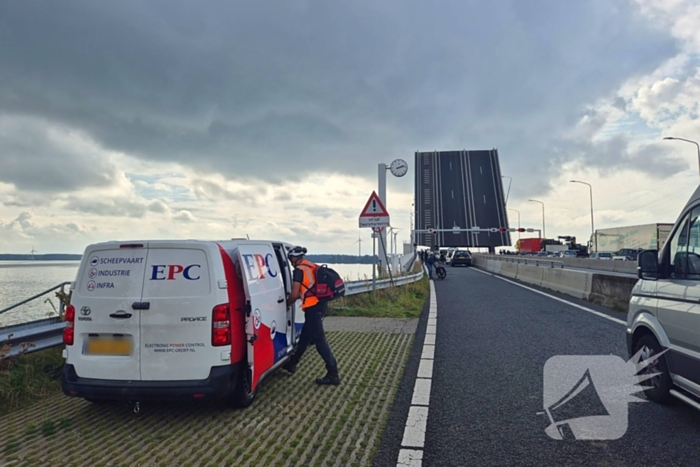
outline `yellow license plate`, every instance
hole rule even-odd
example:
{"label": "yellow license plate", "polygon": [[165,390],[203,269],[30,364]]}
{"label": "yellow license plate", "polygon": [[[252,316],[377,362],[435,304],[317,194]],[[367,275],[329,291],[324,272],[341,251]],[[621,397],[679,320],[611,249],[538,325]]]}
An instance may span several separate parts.
{"label": "yellow license plate", "polygon": [[88,340],[85,353],[91,355],[108,355],[127,356],[131,354],[132,346],[131,341],[124,339],[92,339]]}

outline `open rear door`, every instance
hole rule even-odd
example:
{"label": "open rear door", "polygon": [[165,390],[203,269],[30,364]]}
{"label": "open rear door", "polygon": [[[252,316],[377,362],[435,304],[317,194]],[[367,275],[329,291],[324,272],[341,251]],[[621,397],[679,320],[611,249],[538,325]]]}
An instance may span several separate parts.
{"label": "open rear door", "polygon": [[270,243],[247,243],[237,246],[247,296],[250,306],[246,314],[245,328],[247,344],[247,360],[252,373],[251,390],[255,390],[262,375],[287,354],[287,326],[286,297],[282,275],[277,258]]}

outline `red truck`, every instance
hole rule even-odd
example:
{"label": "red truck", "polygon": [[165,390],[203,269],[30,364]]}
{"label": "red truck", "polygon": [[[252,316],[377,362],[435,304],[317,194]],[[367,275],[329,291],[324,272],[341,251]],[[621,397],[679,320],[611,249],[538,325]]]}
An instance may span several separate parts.
{"label": "red truck", "polygon": [[516,249],[520,252],[537,252],[542,251],[542,240],[544,239],[538,238],[525,238],[517,241],[516,245]]}

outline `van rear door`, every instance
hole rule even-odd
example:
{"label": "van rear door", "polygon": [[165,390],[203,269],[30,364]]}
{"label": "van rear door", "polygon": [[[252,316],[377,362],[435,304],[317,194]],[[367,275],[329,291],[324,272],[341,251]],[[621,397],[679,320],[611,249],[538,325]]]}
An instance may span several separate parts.
{"label": "van rear door", "polygon": [[75,335],[74,345],[67,347],[68,361],[74,366],[79,377],[112,380],[140,380],[139,351],[139,331],[141,312],[138,308],[141,299],[147,252],[146,244],[128,244],[106,243],[88,247],[79,271],[71,301],[76,310]]}
{"label": "van rear door", "polygon": [[286,296],[280,264],[270,243],[246,243],[238,245],[238,251],[247,297],[251,305],[246,315],[245,329],[247,342],[247,353],[248,363],[252,372],[251,389],[255,390],[262,375],[278,361],[288,354],[287,335],[287,318]]}
{"label": "van rear door", "polygon": [[[190,242],[151,242],[149,244],[149,251],[143,283],[143,294],[142,303],[148,308],[142,311],[140,327],[141,331],[141,379],[145,381],[182,380],[201,380],[208,378],[212,365],[227,363],[230,347],[212,347],[212,309],[218,304],[217,293],[211,283],[213,265],[210,259],[209,248],[206,243]],[[225,362],[221,354],[228,351]],[[226,303],[228,298],[222,298],[220,303]]]}

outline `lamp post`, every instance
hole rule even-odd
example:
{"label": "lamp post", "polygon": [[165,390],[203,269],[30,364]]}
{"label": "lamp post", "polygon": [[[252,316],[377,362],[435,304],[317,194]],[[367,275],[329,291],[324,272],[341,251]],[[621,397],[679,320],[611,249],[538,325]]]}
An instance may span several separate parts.
{"label": "lamp post", "polygon": [[[521,227],[520,220],[520,211],[513,209],[509,208],[508,210],[510,210],[515,211],[518,215],[518,229],[522,228]],[[521,234],[519,231],[518,234],[519,239],[521,238]]]}
{"label": "lamp post", "polygon": [[686,138],[674,137],[665,137],[662,139],[667,140],[677,140],[687,142],[696,145],[698,154],[699,168],[699,172],[700,170],[700,144],[692,140],[684,139]]}
{"label": "lamp post", "polygon": [[507,204],[512,181],[512,177],[508,176],[502,176],[502,178],[507,178],[509,179],[509,183],[507,192],[505,202],[506,206]]}
{"label": "lamp post", "polygon": [[569,181],[573,183],[578,183],[588,185],[590,194],[590,199],[591,221],[591,228],[592,230],[591,239],[595,241],[595,250],[597,253],[597,239],[595,238],[594,217],[593,205],[592,188],[591,184],[582,181],[574,180]]}
{"label": "lamp post", "polygon": [[542,232],[542,238],[546,238],[545,223],[545,208],[544,203],[538,200],[530,199],[528,201],[534,202],[538,203],[542,205],[542,227],[543,225]]}

